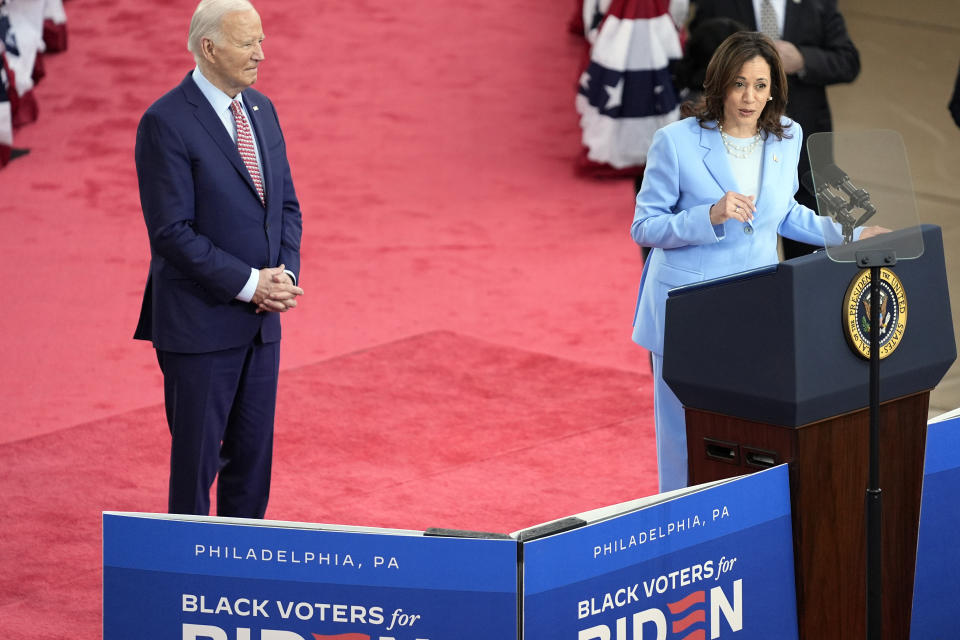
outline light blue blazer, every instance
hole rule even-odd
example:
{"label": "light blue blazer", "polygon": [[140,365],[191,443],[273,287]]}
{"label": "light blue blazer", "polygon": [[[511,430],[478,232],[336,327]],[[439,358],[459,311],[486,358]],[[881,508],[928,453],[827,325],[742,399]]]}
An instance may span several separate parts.
{"label": "light blue blazer", "polygon": [[824,245],[824,227],[829,231],[828,244],[837,244],[843,239],[829,221],[796,202],[794,197],[798,188],[797,167],[803,133],[797,124],[784,117],[785,138],[781,140],[771,135],[764,141],[760,188],[754,219],[749,225],[732,219],[714,227],[709,220],[709,209],[728,191],[742,192],[734,178],[719,131],[715,128],[703,129],[694,117],[690,117],[665,126],[656,132],[649,151],[642,187],[637,196],[631,235],[638,244],[654,248],[644,265],[633,328],[633,341],[662,356],[666,300],[668,289],[777,263],[777,234],[813,245]]}

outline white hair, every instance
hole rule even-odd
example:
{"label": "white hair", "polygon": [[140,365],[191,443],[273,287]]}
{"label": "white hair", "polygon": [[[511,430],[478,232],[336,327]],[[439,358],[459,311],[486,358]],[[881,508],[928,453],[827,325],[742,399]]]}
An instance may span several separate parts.
{"label": "white hair", "polygon": [[188,50],[193,54],[195,61],[199,64],[203,58],[202,49],[202,39],[207,38],[219,43],[222,38],[222,20],[226,14],[238,11],[255,10],[250,0],[201,0],[194,13],[190,23],[187,45]]}

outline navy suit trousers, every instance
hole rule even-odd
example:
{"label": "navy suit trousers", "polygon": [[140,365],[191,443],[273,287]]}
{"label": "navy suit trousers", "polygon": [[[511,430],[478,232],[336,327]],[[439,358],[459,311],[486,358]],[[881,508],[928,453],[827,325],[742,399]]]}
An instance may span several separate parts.
{"label": "navy suit trousers", "polygon": [[164,378],[166,415],[172,438],[169,495],[169,513],[208,515],[210,506],[209,491],[217,478],[217,516],[263,518],[269,495],[272,458],[273,430],[277,391],[280,342],[262,343],[258,341],[247,346],[208,353],[190,354],[157,350],[157,356]]}

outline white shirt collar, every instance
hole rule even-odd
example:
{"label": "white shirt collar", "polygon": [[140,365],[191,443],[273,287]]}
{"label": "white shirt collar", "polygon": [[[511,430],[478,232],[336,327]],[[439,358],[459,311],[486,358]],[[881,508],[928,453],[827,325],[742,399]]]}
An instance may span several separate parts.
{"label": "white shirt collar", "polygon": [[[217,114],[221,114],[224,110],[229,110],[231,103],[234,99],[230,97],[221,90],[215,86],[205,77],[197,66],[193,71],[192,78],[200,90],[214,109]],[[237,94],[236,99],[243,105],[242,92]]]}

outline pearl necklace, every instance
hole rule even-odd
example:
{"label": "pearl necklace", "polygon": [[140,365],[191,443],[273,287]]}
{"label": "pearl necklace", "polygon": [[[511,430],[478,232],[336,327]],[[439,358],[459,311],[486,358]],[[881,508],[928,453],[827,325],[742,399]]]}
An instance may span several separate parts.
{"label": "pearl necklace", "polygon": [[737,145],[732,142],[732,137],[727,134],[723,131],[722,124],[718,123],[718,127],[721,135],[722,141],[728,154],[739,159],[746,159],[750,157],[761,141],[760,131],[758,130],[750,143],[744,146]]}

